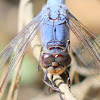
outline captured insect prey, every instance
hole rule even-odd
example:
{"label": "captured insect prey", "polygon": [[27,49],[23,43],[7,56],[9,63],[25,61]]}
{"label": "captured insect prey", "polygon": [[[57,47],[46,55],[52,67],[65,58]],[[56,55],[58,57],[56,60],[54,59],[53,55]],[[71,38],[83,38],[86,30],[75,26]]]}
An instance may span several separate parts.
{"label": "captured insect prey", "polygon": [[[65,5],[65,0],[47,0],[47,1],[46,5],[42,8],[41,12],[35,17],[34,17],[32,21],[25,26],[9,44],[0,52],[0,69],[4,68],[3,67],[9,59],[11,57],[8,69],[2,82],[0,86],[0,90],[2,93],[2,90],[6,85],[10,78],[13,72],[16,67],[22,60],[25,53],[29,46],[32,42],[37,34],[37,33],[40,29],[41,39],[41,50],[39,60],[39,64],[44,71],[45,69],[43,80],[44,83],[53,89],[59,92],[60,94],[60,98],[63,100],[62,93],[64,96],[64,93],[58,88],[61,84],[60,82],[57,87],[57,84],[56,86],[54,79],[53,81],[54,75],[60,75],[64,81],[68,86],[70,91],[71,84],[70,79],[70,72],[71,64],[73,59],[72,55],[77,56],[76,59],[78,59],[78,63],[83,66],[95,77],[95,75],[99,75],[100,73],[100,38],[95,36],[89,29],[85,26],[76,18],[75,18]],[[79,44],[75,45],[71,45],[70,32],[71,30],[79,42]],[[50,82],[47,81],[48,77],[48,73],[49,74],[51,75]],[[100,81],[100,78],[97,78],[98,81]]]}

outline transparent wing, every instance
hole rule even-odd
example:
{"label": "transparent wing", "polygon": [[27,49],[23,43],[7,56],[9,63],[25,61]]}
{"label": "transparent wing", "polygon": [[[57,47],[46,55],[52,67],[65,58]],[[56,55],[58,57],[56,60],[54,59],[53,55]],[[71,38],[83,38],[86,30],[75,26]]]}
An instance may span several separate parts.
{"label": "transparent wing", "polygon": [[41,13],[35,17],[28,25],[26,25],[22,31],[18,33],[18,35],[5,47],[0,53],[0,68],[3,66],[8,59],[11,54],[12,53],[14,48],[21,38],[23,38],[23,40],[28,37],[31,33],[32,30],[34,30],[34,28],[38,25],[39,21],[40,23],[42,19],[40,18],[42,18],[41,15],[43,13]]}
{"label": "transparent wing", "polygon": [[35,17],[28,25],[24,27],[24,29],[20,32],[19,33],[7,46],[0,54],[0,67],[2,67],[6,62],[10,56],[14,49],[15,46],[16,48],[14,54],[13,53],[12,58],[6,74],[0,88],[2,89],[5,84],[6,84],[10,77],[13,71],[17,65],[18,63],[22,58],[24,54],[31,42],[34,38],[37,32],[41,26],[43,22],[44,19],[42,17],[43,12],[39,12],[41,13]]}
{"label": "transparent wing", "polygon": [[[80,22],[69,12],[68,15],[69,23],[71,31],[72,31],[77,38],[73,40],[75,45],[72,46],[72,49],[74,52],[79,58],[84,65],[85,67],[89,69],[89,68],[96,69],[97,72],[100,73],[100,38],[98,38],[87,28]],[[91,71],[92,74],[94,74],[94,71]],[[78,41],[78,43],[76,39],[80,40]]]}

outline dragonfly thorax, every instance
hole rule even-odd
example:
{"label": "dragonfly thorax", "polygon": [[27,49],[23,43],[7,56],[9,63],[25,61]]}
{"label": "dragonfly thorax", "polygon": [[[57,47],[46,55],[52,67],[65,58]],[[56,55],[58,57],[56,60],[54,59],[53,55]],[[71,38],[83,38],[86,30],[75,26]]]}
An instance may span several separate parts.
{"label": "dragonfly thorax", "polygon": [[54,22],[54,23],[50,21],[45,21],[43,27],[42,25],[41,31],[42,35],[41,33],[42,40],[42,44],[44,49],[47,51],[55,47],[59,47],[57,48],[61,47],[59,48],[66,47],[66,44],[67,40],[71,40],[68,38],[70,37],[69,34],[69,28],[66,21],[59,20],[59,21]]}
{"label": "dragonfly thorax", "polygon": [[[69,12],[65,5],[65,0],[48,0],[47,5],[44,6],[42,10],[42,11],[46,13],[42,16],[42,17],[49,20],[49,19],[53,20],[52,19],[54,20],[59,19],[64,20],[65,18],[66,16],[67,18],[67,13]],[[54,2],[51,2],[52,1]]]}

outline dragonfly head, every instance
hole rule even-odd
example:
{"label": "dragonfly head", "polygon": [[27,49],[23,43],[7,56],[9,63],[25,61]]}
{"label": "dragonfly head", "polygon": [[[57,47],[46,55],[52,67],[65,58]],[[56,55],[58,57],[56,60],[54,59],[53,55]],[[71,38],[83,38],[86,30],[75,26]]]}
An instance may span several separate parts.
{"label": "dragonfly head", "polygon": [[43,53],[41,57],[40,62],[41,67],[42,67],[48,70],[49,73],[54,74],[59,74],[59,75],[63,73],[66,69],[67,68],[67,66],[68,68],[71,62],[71,58],[69,54],[67,53],[69,52],[62,52],[58,53],[51,53],[53,54],[49,53]]}

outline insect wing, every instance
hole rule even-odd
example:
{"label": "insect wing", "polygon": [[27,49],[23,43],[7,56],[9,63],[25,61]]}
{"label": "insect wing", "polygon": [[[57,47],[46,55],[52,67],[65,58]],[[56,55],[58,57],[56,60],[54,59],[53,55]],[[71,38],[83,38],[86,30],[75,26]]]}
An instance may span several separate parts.
{"label": "insect wing", "polygon": [[[74,46],[73,44],[72,49],[73,51],[78,57],[84,65],[86,68],[91,69],[89,68],[96,69],[91,71],[89,70],[93,75],[95,73],[100,74],[100,38],[98,38],[87,28],[80,22],[69,12],[68,15],[70,28],[71,30],[77,38],[79,40],[78,45],[76,45]],[[77,44],[76,40],[73,42],[75,42],[74,44],[76,43]]]}
{"label": "insect wing", "polygon": [[[13,55],[12,56],[12,60],[11,58],[10,64],[7,71],[3,81],[0,88],[2,89],[5,84],[6,84],[10,77],[13,71],[17,65],[18,63],[22,58],[24,54],[31,42],[34,38],[37,32],[41,26],[43,22],[42,13],[41,11],[40,14],[35,17],[29,24],[25,26],[23,30],[20,32],[19,33],[7,46],[0,54],[0,62],[1,60],[0,65],[1,68],[6,62],[10,56],[14,49],[15,46],[16,48]],[[16,45],[17,43],[17,47]]]}

